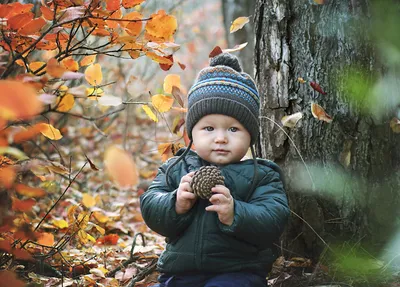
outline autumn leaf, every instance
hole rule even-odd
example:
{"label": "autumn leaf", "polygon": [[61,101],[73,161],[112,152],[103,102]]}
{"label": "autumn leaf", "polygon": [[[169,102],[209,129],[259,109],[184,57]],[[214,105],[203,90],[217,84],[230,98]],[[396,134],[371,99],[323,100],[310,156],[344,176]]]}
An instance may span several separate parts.
{"label": "autumn leaf", "polygon": [[56,110],[62,112],[67,112],[70,110],[71,110],[75,103],[75,99],[73,95],[71,94],[66,94],[66,95],[62,97],[58,105],[57,106]]}
{"label": "autumn leaf", "polygon": [[144,2],[146,0],[122,0],[122,6],[126,9],[128,9],[136,6]]}
{"label": "autumn leaf", "polygon": [[171,59],[167,57],[160,56],[153,52],[146,52],[145,55],[154,61],[160,64],[171,65],[173,64],[173,60],[172,62]]}
{"label": "autumn leaf", "polygon": [[164,92],[171,94],[173,86],[175,86],[181,89],[180,76],[175,74],[170,74],[165,77],[163,85]]}
{"label": "autumn leaf", "polygon": [[46,70],[49,75],[55,78],[61,78],[61,77],[64,73],[66,70],[64,67],[60,66],[59,62],[54,58],[52,58],[48,61]]}
{"label": "autumn leaf", "polygon": [[46,63],[44,62],[38,61],[36,62],[31,62],[29,65],[29,69],[34,73],[39,70],[44,71],[46,71],[46,69],[44,69],[46,68],[40,69],[46,65]]}
{"label": "autumn leaf", "polygon": [[30,211],[32,208],[36,203],[36,201],[35,200],[31,198],[24,200],[19,200],[18,198],[14,197],[12,197],[12,209],[16,211],[25,212]]}
{"label": "autumn leaf", "polygon": [[106,0],[106,9],[110,11],[114,11],[119,9],[120,4],[120,0]]}
{"label": "autumn leaf", "polygon": [[96,59],[96,55],[88,55],[90,56],[86,56],[81,60],[80,65],[83,66],[87,66],[94,63]]}
{"label": "autumn leaf", "polygon": [[288,116],[284,116],[281,120],[281,122],[283,125],[284,126],[291,128],[295,127],[298,121],[302,118],[303,114],[301,112],[297,112],[297,113]]}
{"label": "autumn leaf", "polygon": [[79,70],[79,65],[75,60],[70,57],[68,57],[61,61],[61,63],[64,67],[66,70],[70,71],[75,72]]}
{"label": "autumn leaf", "polygon": [[92,85],[92,86],[96,86],[100,84],[101,84],[103,78],[100,64],[96,63],[87,67],[85,71],[85,77],[88,83]]}
{"label": "autumn leaf", "polygon": [[322,107],[317,104],[313,103],[312,102],[311,107],[312,115],[319,120],[326,121],[324,122],[331,123],[333,119],[328,115]]}
{"label": "autumn leaf", "polygon": [[116,245],[118,242],[119,237],[118,234],[110,234],[105,236],[104,236],[97,239],[96,244],[103,245],[101,244],[108,245]]}
{"label": "autumn leaf", "polygon": [[9,80],[0,80],[0,117],[6,120],[27,119],[32,117],[40,113],[42,109],[42,104],[37,96],[35,91],[30,85],[15,81]]}
{"label": "autumn leaf", "polygon": [[69,224],[68,226],[68,222],[67,222],[63,219],[58,219],[60,220],[55,219],[53,221],[52,219],[52,224],[58,228],[61,229],[68,228]]}
{"label": "autumn leaf", "polygon": [[151,119],[155,122],[158,122],[158,118],[157,117],[148,105],[142,105],[142,108],[145,112],[150,118]]}
{"label": "autumn leaf", "polygon": [[303,78],[299,77],[298,76],[298,80],[297,78],[298,82],[300,82],[302,84],[306,83],[306,82]]}
{"label": "autumn leaf", "polygon": [[138,180],[138,175],[136,165],[133,160],[130,154],[116,146],[110,146],[105,152],[104,158],[104,162],[106,169],[108,173],[119,186],[123,188],[130,187],[137,184]]}
{"label": "autumn leaf", "polygon": [[184,104],[183,100],[185,96],[184,95],[181,91],[180,88],[176,87],[177,86],[172,86],[172,93],[171,93],[173,96],[177,101],[182,108],[184,107]]}
{"label": "autumn leaf", "polygon": [[6,188],[10,188],[14,182],[16,176],[16,172],[13,166],[7,166],[5,167],[1,167],[0,170],[0,185],[2,185]]}
{"label": "autumn leaf", "polygon": [[29,197],[42,197],[46,195],[46,193],[43,189],[39,188],[35,188],[27,186],[23,184],[17,184],[15,187],[16,192],[21,195],[23,195]]}
{"label": "autumn leaf", "polygon": [[247,46],[248,42],[244,42],[246,43],[243,43],[239,45],[237,45],[230,49],[223,49],[222,52],[227,53],[229,53],[239,51],[243,49],[243,48]]}
{"label": "autumn leaf", "polygon": [[54,12],[54,11],[49,8],[45,6],[41,5],[40,9],[42,13],[42,15],[46,20],[51,21],[53,20]]}
{"label": "autumn leaf", "polygon": [[230,33],[233,33],[241,29],[246,24],[249,22],[249,17],[237,17],[233,22],[230,27]]}
{"label": "autumn leaf", "polygon": [[323,95],[326,95],[327,93],[323,91],[321,87],[318,83],[314,82],[311,81],[310,84],[311,87],[315,90]]}
{"label": "autumn leaf", "polygon": [[62,138],[62,136],[59,130],[55,128],[50,124],[42,123],[37,124],[37,125],[41,133],[46,137],[52,140],[58,140]]}
{"label": "autumn leaf", "polygon": [[[136,11],[127,14],[122,17],[122,19],[127,20],[131,20],[129,21],[125,21],[121,22],[121,26],[125,28],[127,33],[131,36],[134,37],[138,36],[141,32],[143,27],[143,21],[141,21],[143,17],[143,15]],[[140,20],[140,21],[134,21],[136,20]]]}
{"label": "autumn leaf", "polygon": [[173,105],[174,99],[168,96],[162,95],[163,94],[158,94],[151,97],[153,107],[159,112],[161,112],[161,113],[169,111]]}
{"label": "autumn leaf", "polygon": [[89,208],[95,206],[96,202],[95,198],[89,194],[85,193],[86,194],[83,194],[82,202],[85,207]]}
{"label": "autumn leaf", "polygon": [[13,30],[17,30],[22,27],[29,23],[31,21],[32,21],[34,16],[32,12],[26,12],[28,13],[24,13],[18,14],[9,18],[7,21],[7,23],[10,29]]}
{"label": "autumn leaf", "polygon": [[215,46],[217,47],[214,47],[212,51],[210,52],[209,57],[210,58],[212,58],[224,52],[222,50],[219,46]]}
{"label": "autumn leaf", "polygon": [[151,20],[147,21],[145,28],[146,33],[145,34],[145,38],[152,41],[157,42],[173,42],[173,37],[172,37],[175,32],[177,28],[177,21],[175,17],[171,15],[167,15],[164,10],[160,10],[156,13],[151,15]]}
{"label": "autumn leaf", "polygon": [[54,244],[54,235],[50,233],[44,232],[42,233],[40,233],[38,238],[37,243],[42,245],[49,246],[53,246]]}
{"label": "autumn leaf", "polygon": [[44,20],[44,19],[40,17],[32,20],[17,31],[20,35],[25,35],[25,36],[34,34],[40,31],[45,24],[46,24],[46,20]]}

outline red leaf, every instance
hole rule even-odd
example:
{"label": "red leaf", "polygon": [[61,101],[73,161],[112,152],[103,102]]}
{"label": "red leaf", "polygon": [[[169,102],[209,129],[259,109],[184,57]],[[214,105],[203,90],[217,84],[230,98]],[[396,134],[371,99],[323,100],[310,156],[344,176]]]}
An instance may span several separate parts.
{"label": "red leaf", "polygon": [[209,57],[210,58],[212,58],[224,52],[222,50],[219,46],[217,46],[210,52]]}
{"label": "red leaf", "polygon": [[117,234],[111,234],[104,236],[97,239],[96,243],[99,244],[112,245],[116,245],[118,241],[119,237]]}
{"label": "red leaf", "polygon": [[174,60],[172,55],[164,57],[162,57],[168,59],[172,61],[172,64],[165,64],[159,63],[160,68],[165,71],[167,71],[172,67],[173,63]]}
{"label": "red leaf", "polygon": [[311,80],[310,85],[314,90],[315,90],[323,95],[326,95],[327,93],[323,91],[320,85],[315,82],[312,82]]}
{"label": "red leaf", "polygon": [[17,198],[12,198],[12,209],[16,211],[26,212],[31,210],[31,209],[36,203],[36,201],[35,200],[31,198],[26,200],[20,200]]}
{"label": "red leaf", "polygon": [[40,31],[40,30],[46,23],[46,22],[42,17],[31,20],[28,24],[27,24],[18,30],[18,33],[22,35],[30,35],[35,34],[35,33]]}
{"label": "red leaf", "polygon": [[26,285],[24,282],[18,279],[15,273],[7,270],[2,270],[4,271],[0,271],[0,282],[4,283],[7,282],[6,285],[1,285],[4,286],[23,287]]}

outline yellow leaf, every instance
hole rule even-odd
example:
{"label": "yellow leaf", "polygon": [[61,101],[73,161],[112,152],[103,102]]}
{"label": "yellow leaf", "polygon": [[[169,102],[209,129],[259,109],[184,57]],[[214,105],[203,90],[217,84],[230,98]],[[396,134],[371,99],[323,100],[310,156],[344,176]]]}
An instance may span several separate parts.
{"label": "yellow leaf", "polygon": [[87,67],[85,71],[85,78],[88,82],[90,84],[93,86],[96,86],[101,84],[103,78],[100,64],[96,63]]}
{"label": "yellow leaf", "polygon": [[172,97],[169,97],[161,94],[157,94],[157,95],[152,96],[151,100],[152,100],[153,107],[158,111],[162,113],[170,110],[173,104],[174,100]]}
{"label": "yellow leaf", "polygon": [[148,105],[142,105],[142,107],[145,112],[154,122],[158,122],[158,120],[157,116],[156,116]]}
{"label": "yellow leaf", "polygon": [[100,97],[104,95],[104,91],[100,88],[94,87],[90,87],[92,88],[87,88],[85,92],[88,98],[92,100],[97,99],[97,97]]}
{"label": "yellow leaf", "polygon": [[83,66],[87,66],[94,63],[96,59],[96,55],[88,55],[90,56],[86,56],[81,60],[80,65]]}
{"label": "yellow leaf", "polygon": [[[44,62],[33,62],[29,64],[29,69],[34,73],[38,70],[43,66],[47,64]],[[46,70],[44,67],[41,71],[41,72],[45,72]]]}
{"label": "yellow leaf", "polygon": [[109,221],[109,217],[103,214],[103,213],[99,211],[95,211],[94,213],[93,211],[93,215],[96,220],[101,223],[105,223]]}
{"label": "yellow leaf", "polygon": [[86,194],[83,194],[82,202],[85,207],[89,208],[95,206],[96,202],[95,198],[89,194],[85,193]]}
{"label": "yellow leaf", "polygon": [[68,228],[69,224],[68,226],[68,222],[64,221],[66,220],[61,219],[59,220],[54,220],[53,219],[52,224],[55,226],[61,229],[66,228]]}
{"label": "yellow leaf", "polygon": [[67,112],[73,107],[75,103],[75,99],[73,95],[71,94],[66,94],[66,95],[62,97],[57,107],[57,111],[63,112]]}
{"label": "yellow leaf", "polygon": [[138,174],[136,166],[130,154],[116,146],[111,146],[105,151],[104,160],[105,166],[108,173],[119,186],[123,188],[130,187],[137,184],[138,180]]}
{"label": "yellow leaf", "polygon": [[73,205],[69,207],[67,214],[68,221],[69,225],[73,225],[75,221],[75,215],[76,209],[80,206],[78,205]]}
{"label": "yellow leaf", "polygon": [[89,220],[90,215],[86,212],[81,212],[78,216],[77,221],[77,225],[78,223],[79,228],[84,229],[87,227]]}
{"label": "yellow leaf", "polygon": [[171,15],[167,15],[164,10],[160,10],[156,13],[151,15],[151,20],[147,21],[145,28],[146,32],[145,34],[145,38],[154,42],[173,42],[173,37],[172,37],[175,32],[177,28],[177,21],[175,17]]}
{"label": "yellow leaf", "polygon": [[230,29],[230,33],[233,33],[241,29],[246,24],[249,22],[249,17],[239,17],[235,19],[231,25]]}
{"label": "yellow leaf", "polygon": [[87,234],[87,239],[94,243],[96,242],[96,241],[93,236],[92,236],[89,234]]}
{"label": "yellow leaf", "polygon": [[172,94],[172,90],[173,86],[175,86],[180,89],[181,88],[180,77],[179,75],[174,74],[170,74],[165,77],[163,87],[165,92],[171,94]]}
{"label": "yellow leaf", "polygon": [[104,235],[105,233],[105,229],[96,224],[93,224],[93,225],[100,234]]}
{"label": "yellow leaf", "polygon": [[53,140],[58,140],[62,138],[62,136],[59,130],[55,128],[50,124],[42,123],[37,124],[37,125],[41,133],[46,137]]}

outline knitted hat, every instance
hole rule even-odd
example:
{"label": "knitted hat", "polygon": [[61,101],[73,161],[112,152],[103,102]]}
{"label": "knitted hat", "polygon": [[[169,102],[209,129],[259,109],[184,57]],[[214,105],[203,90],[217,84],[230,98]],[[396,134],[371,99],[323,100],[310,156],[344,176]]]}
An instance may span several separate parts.
{"label": "knitted hat", "polygon": [[188,111],[186,121],[186,125],[189,139],[192,139],[192,130],[196,123],[203,117],[210,114],[220,114],[232,117],[239,121],[247,130],[251,136],[251,145],[255,142],[258,137],[259,131],[259,94],[253,79],[247,74],[243,72],[237,57],[228,53],[222,53],[210,59],[210,66],[201,70],[196,81],[189,91],[188,96]]}

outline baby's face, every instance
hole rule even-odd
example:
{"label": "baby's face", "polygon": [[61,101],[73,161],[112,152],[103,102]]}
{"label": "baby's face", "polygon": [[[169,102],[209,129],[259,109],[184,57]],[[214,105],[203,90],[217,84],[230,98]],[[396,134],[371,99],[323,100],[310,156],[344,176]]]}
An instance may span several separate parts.
{"label": "baby's face", "polygon": [[240,122],[233,118],[228,116],[217,114],[211,114],[200,119],[193,128],[192,133],[193,141],[197,154],[203,159],[211,163],[219,165],[223,165],[240,161],[245,155],[250,145],[251,137],[249,133]]}

